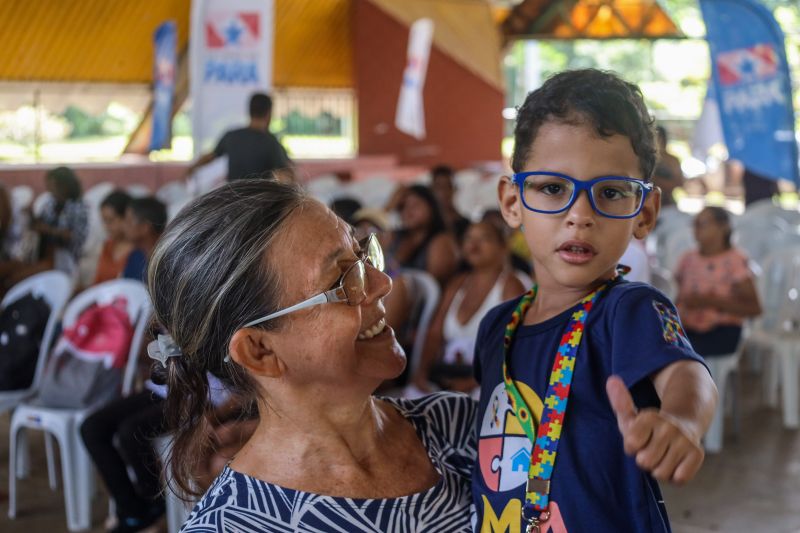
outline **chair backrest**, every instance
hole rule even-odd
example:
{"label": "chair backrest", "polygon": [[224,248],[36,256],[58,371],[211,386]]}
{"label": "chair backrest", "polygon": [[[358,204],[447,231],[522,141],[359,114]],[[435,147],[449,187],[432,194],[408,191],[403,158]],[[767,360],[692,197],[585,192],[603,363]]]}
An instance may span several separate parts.
{"label": "chair backrest", "polygon": [[50,308],[50,314],[43,335],[33,380],[30,389],[35,391],[39,385],[54,338],[59,320],[73,290],[73,283],[71,278],[65,273],[53,270],[36,274],[19,282],[8,291],[0,304],[3,308],[30,293],[45,300]]}
{"label": "chair backrest", "polygon": [[409,285],[409,291],[413,296],[413,302],[412,309],[421,307],[414,337],[412,352],[408,365],[408,376],[414,376],[421,362],[422,356],[429,327],[439,302],[440,296],[440,288],[434,277],[426,271],[414,269],[402,269],[402,275]]}
{"label": "chair backrest", "polygon": [[165,184],[159,188],[155,195],[157,199],[167,205],[180,201],[188,201],[191,197],[187,185],[184,181],[172,181]]}
{"label": "chair backrest", "polygon": [[757,322],[762,329],[776,331],[794,331],[800,329],[800,245],[795,245],[782,248],[768,256],[765,260],[763,266],[763,273],[758,279],[758,287],[763,311]]}
{"label": "chair backrest", "polygon": [[664,245],[659,251],[657,255],[659,265],[665,268],[671,272],[674,272],[683,253],[691,249],[696,246],[693,231],[691,227],[682,227],[674,230],[667,238]]}
{"label": "chair backrest", "polygon": [[24,185],[20,185],[12,188],[10,192],[11,205],[14,212],[16,213],[31,206],[34,198],[34,191],[30,186]]}
{"label": "chair backrest", "polygon": [[664,268],[659,266],[652,266],[650,272],[650,284],[657,289],[664,293],[668,298],[673,299],[677,296],[676,284],[675,283],[670,272]]}
{"label": "chair backrest", "polygon": [[147,197],[152,195],[152,191],[146,185],[140,184],[130,184],[126,186],[126,191],[131,197],[136,198],[140,198]]}
{"label": "chair backrest", "polygon": [[73,298],[69,303],[64,311],[63,324],[65,328],[73,325],[84,310],[94,304],[109,304],[117,297],[124,297],[127,302],[127,313],[135,332],[130,346],[122,383],[122,394],[127,395],[131,390],[135,376],[138,357],[141,351],[144,335],[152,313],[150,300],[145,285],[140,281],[129,279],[116,279],[90,287]]}
{"label": "chair backrest", "polygon": [[32,206],[32,210],[35,216],[41,216],[43,210],[46,203],[52,198],[52,194],[48,190],[38,195],[33,202]]}

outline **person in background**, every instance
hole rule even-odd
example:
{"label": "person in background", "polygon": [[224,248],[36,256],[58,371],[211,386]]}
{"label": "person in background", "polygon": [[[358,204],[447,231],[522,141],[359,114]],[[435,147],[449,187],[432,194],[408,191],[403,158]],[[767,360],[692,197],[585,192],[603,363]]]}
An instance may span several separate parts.
{"label": "person in background", "polygon": [[454,198],[456,190],[455,183],[455,173],[452,167],[445,165],[439,165],[431,168],[431,188],[439,205],[441,215],[448,231],[452,233],[458,243],[461,243],[465,232],[470,223],[468,219],[458,212],[454,204]]}
{"label": "person in background", "polygon": [[60,270],[72,275],[77,271],[79,261],[88,233],[88,210],[82,199],[82,189],[77,176],[70,168],[62,166],[48,171],[45,176],[45,184],[50,196],[42,207],[40,215],[32,219],[31,227],[39,236],[39,246],[36,261],[29,265],[16,260],[10,260],[0,263],[0,293],[4,294],[9,288],[23,279],[40,272],[53,269]]}
{"label": "person in background", "polygon": [[459,257],[457,243],[452,235],[448,233],[436,199],[431,189],[423,185],[413,185],[403,190],[398,207],[403,227],[393,233],[387,245],[389,263],[393,269],[412,268],[427,271],[443,286],[456,271]]}
{"label": "person in background", "polygon": [[125,192],[121,190],[115,190],[105,197],[100,204],[101,217],[107,238],[102,247],[93,284],[97,284],[120,277],[126,265],[130,254],[134,248],[132,242],[127,239],[125,218],[127,209],[131,201],[131,197]]}
{"label": "person in background", "polygon": [[354,216],[356,212],[362,208],[360,201],[354,198],[348,197],[343,197],[332,201],[329,207],[335,214],[344,220],[349,224],[354,225]]}
{"label": "person in background", "polygon": [[676,188],[683,186],[685,180],[679,159],[668,151],[667,146],[668,139],[666,129],[660,125],[656,127],[658,140],[658,161],[653,174],[653,183],[657,186],[661,188],[662,194],[661,199],[662,207],[675,204],[673,193]]}
{"label": "person in background", "polygon": [[132,198],[126,210],[124,224],[126,237],[135,248],[129,255],[122,273],[122,277],[144,281],[149,258],[158,240],[167,225],[167,210],[165,205],[154,197]]}
{"label": "person in background", "polygon": [[779,192],[778,182],[754,171],[754,170],[745,166],[743,170],[742,182],[744,189],[745,203],[746,207],[758,201],[770,199]]}
{"label": "person in background", "polygon": [[483,221],[469,225],[462,244],[462,253],[469,270],[456,276],[447,284],[438,308],[429,328],[423,358],[412,381],[420,392],[431,392],[430,381],[444,389],[468,393],[472,392],[478,385],[472,376],[472,368],[475,342],[480,322],[487,312],[504,301],[523,294],[526,288],[511,268],[504,229],[488,221]]}
{"label": "person in background", "polygon": [[675,275],[678,287],[677,307],[688,337],[697,353],[705,357],[710,357],[734,353],[740,341],[744,318],[756,316],[761,313],[761,307],[752,272],[749,268],[747,254],[731,244],[732,230],[729,214],[722,207],[705,207],[694,219],[694,232],[698,247],[686,253],[680,259]]}
{"label": "person in background", "polygon": [[[275,136],[269,131],[272,109],[272,98],[264,93],[254,93],[249,100],[249,124],[245,127],[229,131],[224,134],[213,151],[203,155],[187,169],[186,176],[190,175],[197,169],[224,155],[228,155],[228,168],[227,179],[231,181],[254,175],[269,177],[270,173],[290,168],[292,164],[284,148]],[[286,173],[282,172],[281,175],[291,177],[291,172]]]}

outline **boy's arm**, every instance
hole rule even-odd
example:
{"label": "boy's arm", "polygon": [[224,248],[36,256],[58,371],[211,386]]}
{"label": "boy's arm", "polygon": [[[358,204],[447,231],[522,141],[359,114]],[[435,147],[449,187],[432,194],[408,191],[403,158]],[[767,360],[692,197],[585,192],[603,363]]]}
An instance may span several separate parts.
{"label": "boy's arm", "polygon": [[655,374],[652,379],[661,402],[661,409],[650,408],[637,410],[629,391],[623,381],[617,376],[610,377],[606,386],[609,399],[617,418],[619,429],[622,434],[626,453],[635,457],[640,468],[651,473],[658,480],[684,483],[692,479],[703,463],[704,452],[700,441],[711,422],[717,402],[717,390],[707,370],[698,361],[684,360],[670,364]]}

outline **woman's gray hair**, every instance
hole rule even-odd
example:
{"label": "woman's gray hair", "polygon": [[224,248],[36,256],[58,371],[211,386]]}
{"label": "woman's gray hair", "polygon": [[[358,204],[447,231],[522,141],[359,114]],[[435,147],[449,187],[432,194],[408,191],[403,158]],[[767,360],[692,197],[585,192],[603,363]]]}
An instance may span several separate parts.
{"label": "woman's gray hair", "polygon": [[[194,494],[191,481],[206,442],[204,434],[209,391],[206,372],[214,374],[250,408],[258,398],[257,385],[239,365],[225,361],[232,335],[247,322],[277,309],[280,291],[278,276],[264,261],[268,250],[292,213],[306,202],[309,197],[299,187],[265,179],[233,181],[187,204],[167,227],[152,255],[148,271],[148,284],[156,319],[170,334],[184,356],[170,359],[167,370],[168,394],[166,414],[175,436],[172,455],[182,460],[172,462],[174,477],[179,488],[186,494]],[[264,323],[263,328],[274,328],[279,320]]]}

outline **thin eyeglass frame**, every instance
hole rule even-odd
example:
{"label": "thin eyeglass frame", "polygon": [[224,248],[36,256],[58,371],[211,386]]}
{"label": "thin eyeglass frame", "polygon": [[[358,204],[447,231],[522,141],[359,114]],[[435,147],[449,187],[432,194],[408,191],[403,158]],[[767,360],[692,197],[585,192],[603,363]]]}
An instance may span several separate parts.
{"label": "thin eyeglass frame", "polygon": [[[575,203],[581,191],[586,191],[591,206],[595,213],[607,218],[618,219],[628,219],[636,217],[641,211],[648,194],[654,189],[653,184],[639,179],[622,176],[602,176],[586,181],[578,180],[566,174],[544,171],[513,173],[512,180],[519,188],[520,197],[525,208],[531,211],[544,214],[558,214],[569,210]],[[613,180],[620,180],[639,184],[644,189],[638,206],[633,214],[621,216],[608,214],[598,209],[595,203],[592,188],[595,184]],[[573,184],[572,196],[562,209],[553,211],[532,208],[525,200],[524,189],[525,178],[529,176],[550,176],[564,179]]]}
{"label": "thin eyeglass frame", "polygon": [[[344,281],[353,268],[361,269],[361,276],[365,284],[364,290],[366,290],[366,263],[383,272],[383,252],[374,232],[361,241],[363,245],[361,251],[365,253],[364,257],[360,257],[344,271],[337,286],[291,306],[246,323],[243,328],[251,327],[293,312],[321,304],[328,303],[346,302],[351,305],[358,305],[358,303],[350,303],[344,288]],[[381,264],[374,264],[367,252],[373,244],[380,254],[375,263]]]}

